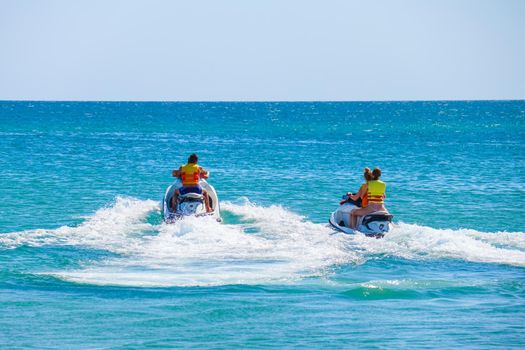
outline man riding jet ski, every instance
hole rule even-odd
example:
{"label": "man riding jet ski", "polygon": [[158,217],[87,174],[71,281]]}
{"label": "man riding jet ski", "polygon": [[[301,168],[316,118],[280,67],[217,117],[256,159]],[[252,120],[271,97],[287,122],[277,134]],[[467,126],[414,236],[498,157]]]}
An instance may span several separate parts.
{"label": "man riding jet ski", "polygon": [[173,170],[172,175],[177,179],[166,191],[163,201],[163,213],[164,219],[167,223],[171,223],[185,216],[213,216],[220,222],[219,204],[217,195],[215,189],[204,180],[209,177],[209,173],[201,167],[197,165],[198,157],[195,153],[188,158],[188,163],[182,166],[177,170]]}
{"label": "man riding jet ski", "polygon": [[371,172],[369,168],[365,168],[364,175],[366,183],[362,185],[356,194],[349,193],[344,196],[339,208],[331,214],[329,222],[334,228],[342,232],[350,234],[360,232],[368,236],[373,236],[379,238],[384,236],[389,230],[393,215],[389,214],[384,206],[384,202],[386,190],[386,184],[378,179],[381,175],[381,171],[378,167]]}

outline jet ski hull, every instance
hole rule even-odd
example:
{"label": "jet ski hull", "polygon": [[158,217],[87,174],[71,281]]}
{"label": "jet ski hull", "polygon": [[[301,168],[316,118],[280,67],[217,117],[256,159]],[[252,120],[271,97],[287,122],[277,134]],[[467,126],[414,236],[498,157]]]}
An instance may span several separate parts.
{"label": "jet ski hull", "polygon": [[390,227],[393,216],[386,212],[373,212],[363,217],[359,217],[357,223],[357,229],[351,229],[349,224],[350,218],[350,213],[354,210],[358,208],[355,204],[346,203],[341,205],[330,215],[329,224],[335,229],[346,234],[362,234],[373,237],[380,238],[384,236],[390,229]]}
{"label": "jet ski hull", "polygon": [[222,221],[220,215],[220,207],[218,197],[214,187],[204,180],[200,180],[199,184],[208,194],[210,202],[210,207],[213,209],[212,212],[206,212],[203,196],[191,193],[185,196],[179,196],[179,201],[177,205],[177,210],[173,211],[171,205],[171,203],[175,190],[181,188],[182,184],[180,180],[176,180],[173,184],[168,187],[163,198],[162,209],[163,220],[167,223],[172,223],[190,216],[197,217],[214,217],[218,222]]}

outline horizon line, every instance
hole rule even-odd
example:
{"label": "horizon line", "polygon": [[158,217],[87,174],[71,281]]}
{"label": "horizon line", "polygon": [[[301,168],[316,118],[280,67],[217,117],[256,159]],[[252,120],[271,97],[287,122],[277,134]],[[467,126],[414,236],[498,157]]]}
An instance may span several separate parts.
{"label": "horizon line", "polygon": [[110,99],[106,100],[93,100],[89,99],[83,100],[62,100],[44,99],[40,100],[24,99],[0,99],[0,103],[5,102],[50,102],[54,103],[59,102],[84,103],[87,102],[114,103],[118,102],[129,103],[338,103],[385,102],[499,102],[512,102],[525,101],[525,98],[511,98],[507,99],[419,99],[379,100],[381,99],[375,100],[114,100]]}

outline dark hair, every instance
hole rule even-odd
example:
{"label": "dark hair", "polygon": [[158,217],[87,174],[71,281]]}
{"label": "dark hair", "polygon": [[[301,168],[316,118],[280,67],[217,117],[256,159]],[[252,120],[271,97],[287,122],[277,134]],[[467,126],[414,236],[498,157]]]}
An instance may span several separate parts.
{"label": "dark hair", "polygon": [[367,167],[365,167],[364,172],[364,177],[366,181],[370,181],[373,180],[373,176],[371,170]]}
{"label": "dark hair", "polygon": [[374,180],[378,180],[380,178],[381,174],[381,170],[377,167],[372,171],[372,174],[374,178]]}
{"label": "dark hair", "polygon": [[198,162],[198,158],[197,154],[194,153],[190,155],[188,159],[188,163],[196,163]]}

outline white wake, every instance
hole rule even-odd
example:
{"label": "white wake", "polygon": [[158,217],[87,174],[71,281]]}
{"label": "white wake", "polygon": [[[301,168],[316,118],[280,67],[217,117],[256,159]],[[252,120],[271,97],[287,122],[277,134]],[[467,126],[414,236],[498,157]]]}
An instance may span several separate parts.
{"label": "white wake", "polygon": [[43,272],[70,281],[93,284],[143,286],[206,286],[213,285],[286,283],[329,273],[335,265],[365,263],[370,257],[387,256],[418,260],[451,258],[474,262],[525,266],[525,232],[508,232],[487,233],[470,230],[446,230],[408,224],[399,224],[382,239],[373,239],[360,235],[335,234],[327,225],[314,223],[279,206],[261,207],[248,202],[222,204],[222,209],[239,218],[239,224],[219,224],[211,219],[186,219],[171,225],[147,223],[148,216],[160,209],[157,202],[118,197],[114,205],[99,210],[80,225],[75,227],[64,226],[53,230],[31,230],[0,235],[0,248],[7,249],[25,245],[37,247],[47,245],[72,245],[104,250],[115,253],[118,257],[95,261],[85,260],[81,269]]}

